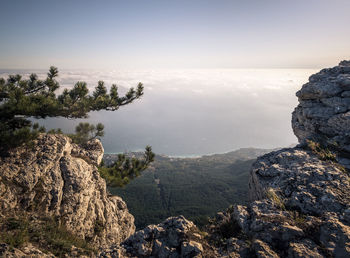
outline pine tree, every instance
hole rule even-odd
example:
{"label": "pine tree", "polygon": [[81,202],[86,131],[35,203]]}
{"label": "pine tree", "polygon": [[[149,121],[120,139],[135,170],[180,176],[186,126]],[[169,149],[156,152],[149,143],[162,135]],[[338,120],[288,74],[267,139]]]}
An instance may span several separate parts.
{"label": "pine tree", "polygon": [[79,124],[75,129],[75,134],[69,135],[72,138],[73,142],[80,144],[84,144],[93,139],[104,136],[104,125],[100,123],[99,122],[96,126],[88,123],[79,123]]}
{"label": "pine tree", "polygon": [[22,79],[21,75],[10,75],[7,80],[0,78],[0,152],[5,152],[10,149],[19,146],[36,138],[39,132],[37,128],[33,128],[29,117],[39,118],[54,117],[79,118],[86,118],[90,111],[106,110],[115,111],[120,107],[128,104],[139,98],[143,95],[143,84],[139,83],[136,90],[131,87],[124,97],[119,97],[118,91],[116,85],[113,85],[109,93],[106,88],[103,81],[99,81],[97,86],[91,97],[86,82],[77,82],[71,90],[64,89],[61,95],[56,96],[55,92],[59,89],[60,86],[56,79],[59,70],[55,67],[50,67],[46,80],[39,80],[37,74],[31,74],[28,80]]}
{"label": "pine tree", "polygon": [[154,159],[155,155],[152,151],[151,147],[147,146],[142,160],[134,157],[129,157],[124,154],[119,154],[116,161],[112,165],[107,167],[105,166],[100,166],[99,171],[101,175],[106,181],[108,185],[112,186],[121,187],[129,183],[133,179],[139,176],[141,172],[147,168]]}
{"label": "pine tree", "polygon": [[[45,132],[45,128],[41,127],[36,123],[34,125],[28,118],[66,117],[64,118],[87,118],[90,111],[97,111],[101,110],[114,111],[119,109],[119,107],[129,104],[143,95],[143,87],[142,82],[138,84],[136,90],[132,87],[123,97],[119,97],[117,85],[113,84],[109,91],[109,93],[103,81],[99,81],[92,95],[89,95],[89,91],[85,82],[77,82],[71,90],[64,89],[60,95],[55,95],[60,86],[56,78],[58,75],[58,68],[51,66],[45,80],[39,80],[37,74],[31,74],[28,79],[23,79],[21,75],[10,75],[7,80],[0,78],[0,155],[5,155],[10,150],[19,146],[27,144],[33,141],[40,133]],[[113,177],[126,179],[124,181],[134,178],[154,160],[154,154],[148,145],[145,152],[144,159],[140,160],[136,159],[130,159],[125,156],[117,161],[114,165],[114,169],[119,171],[110,173],[100,167],[101,175],[106,177],[108,182],[117,181]],[[104,128],[103,124],[91,125],[88,123],[80,123],[76,128],[76,133],[70,136],[76,144],[83,144],[90,140],[104,135]],[[47,133],[63,133],[60,129],[52,129]]]}

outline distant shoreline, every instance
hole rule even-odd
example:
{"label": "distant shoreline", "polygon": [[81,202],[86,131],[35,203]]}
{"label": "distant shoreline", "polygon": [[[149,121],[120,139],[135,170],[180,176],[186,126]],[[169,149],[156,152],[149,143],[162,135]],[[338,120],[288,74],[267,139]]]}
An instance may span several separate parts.
{"label": "distant shoreline", "polygon": [[[251,150],[251,149],[264,151],[265,150],[271,151],[279,149],[293,147],[298,144],[294,143],[287,146],[272,148],[264,148],[248,147],[244,147],[228,151],[222,152],[213,153],[205,154],[199,154],[181,155],[177,155],[157,154],[156,152],[156,156],[166,157],[171,158],[177,158],[181,159],[190,158],[201,158],[205,156],[209,156],[226,154],[234,152],[238,152],[244,150]],[[105,151],[104,155],[115,155],[127,153],[143,153],[143,150],[137,150],[139,151],[119,152],[114,153],[106,152]]]}

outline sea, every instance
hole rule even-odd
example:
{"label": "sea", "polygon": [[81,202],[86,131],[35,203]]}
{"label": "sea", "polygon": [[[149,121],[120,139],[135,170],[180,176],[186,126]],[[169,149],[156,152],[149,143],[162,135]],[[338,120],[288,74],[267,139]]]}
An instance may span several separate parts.
{"label": "sea", "polygon": [[[108,88],[113,84],[118,84],[121,96],[131,87],[136,87],[139,82],[144,83],[144,95],[133,103],[122,107],[116,111],[107,111],[91,112],[88,119],[73,119],[57,118],[39,119],[39,123],[48,128],[61,128],[64,132],[72,133],[78,122],[103,123],[105,127],[105,136],[101,139],[106,153],[114,153],[142,151],[146,145],[150,145],[155,153],[172,156],[189,157],[218,153],[222,153],[245,147],[266,148],[275,148],[287,146],[298,142],[291,129],[291,114],[298,102],[295,93],[308,81],[308,77],[318,71],[314,69],[199,69],[175,70],[76,70],[59,70],[58,80],[61,86],[58,93],[65,88],[72,88],[77,81],[86,81],[91,93],[97,85],[98,80],[103,80]],[[36,73],[41,79],[45,78],[47,70],[19,70],[1,69],[0,76],[5,78],[10,74],[21,74],[25,79],[31,73]]]}

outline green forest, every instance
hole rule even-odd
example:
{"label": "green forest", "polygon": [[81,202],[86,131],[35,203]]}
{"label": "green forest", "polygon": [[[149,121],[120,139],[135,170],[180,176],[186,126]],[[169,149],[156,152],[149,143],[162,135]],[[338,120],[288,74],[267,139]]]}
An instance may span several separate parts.
{"label": "green forest", "polygon": [[[196,158],[173,158],[165,156],[156,155],[155,160],[143,174],[122,188],[116,187],[110,187],[109,190],[112,194],[120,196],[125,200],[131,213],[135,216],[135,223],[138,228],[142,228],[147,225],[159,223],[166,218],[170,216],[183,215],[193,221],[199,226],[205,225],[209,217],[215,215],[216,212],[226,209],[232,204],[245,204],[248,200],[248,182],[250,167],[257,157],[271,150],[247,148],[223,154],[218,154]],[[116,154],[105,154],[104,159],[107,165],[115,160],[117,156]],[[141,154],[133,154],[137,156]]]}

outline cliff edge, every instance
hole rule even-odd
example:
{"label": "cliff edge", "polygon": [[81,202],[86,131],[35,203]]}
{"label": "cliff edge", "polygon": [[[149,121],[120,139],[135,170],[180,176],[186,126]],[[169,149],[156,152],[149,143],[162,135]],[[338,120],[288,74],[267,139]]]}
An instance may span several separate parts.
{"label": "cliff edge", "polygon": [[96,166],[101,162],[104,150],[100,141],[96,140],[90,142],[83,148],[71,142],[70,138],[60,135],[41,134],[31,148],[18,148],[10,152],[9,156],[0,158],[0,218],[4,227],[3,232],[8,229],[10,234],[11,226],[14,222],[19,223],[24,220],[30,224],[26,230],[36,230],[31,228],[31,224],[38,225],[45,221],[52,219],[55,225],[64,229],[67,233],[71,233],[85,241],[95,248],[99,248],[121,242],[135,232],[134,217],[129,213],[125,203],[119,196],[111,196],[107,193],[105,180],[101,178]]}
{"label": "cliff edge", "polygon": [[314,140],[331,149],[337,153],[337,161],[347,168],[350,168],[350,76],[350,61],[342,61],[338,66],[321,70],[320,72],[309,77],[309,82],[303,85],[301,89],[296,94],[300,103],[295,109],[292,115],[292,128],[300,143],[305,144],[307,140]]}

